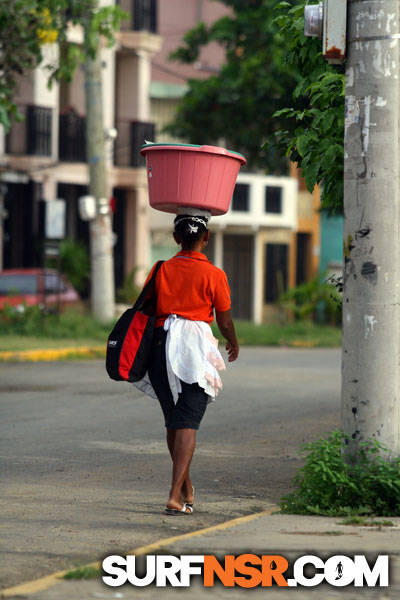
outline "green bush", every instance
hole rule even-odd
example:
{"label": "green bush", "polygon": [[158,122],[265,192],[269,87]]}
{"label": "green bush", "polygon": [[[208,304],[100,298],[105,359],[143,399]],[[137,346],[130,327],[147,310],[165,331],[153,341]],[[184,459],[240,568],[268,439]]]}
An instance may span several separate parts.
{"label": "green bush", "polygon": [[60,244],[59,253],[59,262],[54,258],[47,259],[46,266],[52,268],[58,268],[66,277],[77,291],[77,292],[86,297],[88,292],[88,285],[90,277],[90,263],[89,254],[87,249],[83,242],[77,241],[66,237]]}
{"label": "green bush", "polygon": [[0,312],[0,335],[22,335],[51,338],[74,338],[78,339],[88,338],[92,339],[105,340],[112,328],[112,324],[104,325],[89,315],[85,315],[80,312],[70,309],[64,312],[59,315],[51,313],[44,313],[39,306],[28,306],[24,305],[20,308],[6,305]]}
{"label": "green bush", "polygon": [[317,277],[294,288],[288,290],[281,295],[278,300],[278,304],[292,314],[295,320],[304,320],[308,319],[316,321],[321,320],[321,315],[323,322],[333,325],[339,325],[341,321],[341,313],[342,301],[341,296],[336,287],[326,282],[323,276],[317,276]]}
{"label": "green bush", "polygon": [[17,307],[5,304],[3,308],[0,312],[0,334],[3,335],[19,334],[30,335],[36,335],[43,330],[44,313],[38,305],[32,306],[27,306],[22,304]]}
{"label": "green bush", "polygon": [[350,463],[344,452],[346,438],[341,431],[333,431],[327,439],[320,439],[303,447],[301,453],[308,453],[305,459],[305,464],[295,476],[294,483],[296,487],[295,491],[281,499],[280,505],[282,512],[296,514],[321,514],[331,516],[354,514],[372,514],[384,516],[400,516],[400,458],[389,459],[388,450],[375,439],[360,444],[359,454],[354,461]]}
{"label": "green bush", "polygon": [[117,291],[116,298],[118,302],[125,304],[133,304],[136,300],[139,295],[141,290],[134,282],[135,276],[137,271],[137,267],[134,267],[125,278],[123,284]]}

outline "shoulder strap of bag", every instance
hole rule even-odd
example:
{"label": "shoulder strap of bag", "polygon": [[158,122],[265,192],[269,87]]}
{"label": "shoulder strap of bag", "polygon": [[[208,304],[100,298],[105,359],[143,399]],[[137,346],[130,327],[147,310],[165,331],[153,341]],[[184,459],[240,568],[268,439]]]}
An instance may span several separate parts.
{"label": "shoulder strap of bag", "polygon": [[164,261],[160,259],[157,263],[154,269],[152,276],[148,282],[147,282],[136,301],[133,308],[136,310],[141,310],[145,302],[149,298],[149,293],[154,291],[156,277],[157,273]]}

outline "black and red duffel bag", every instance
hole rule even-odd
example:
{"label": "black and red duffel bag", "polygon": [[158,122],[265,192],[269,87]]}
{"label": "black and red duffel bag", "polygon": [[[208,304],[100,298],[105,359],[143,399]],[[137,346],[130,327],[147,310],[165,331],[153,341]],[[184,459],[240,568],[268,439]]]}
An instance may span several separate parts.
{"label": "black and red duffel bag", "polygon": [[156,265],[152,276],[143,289],[134,306],[124,312],[117,322],[108,338],[106,356],[106,369],[109,377],[115,380],[132,382],[141,380],[147,371],[152,342],[155,323],[155,311],[156,305],[155,282],[156,274],[164,261],[159,261]]}

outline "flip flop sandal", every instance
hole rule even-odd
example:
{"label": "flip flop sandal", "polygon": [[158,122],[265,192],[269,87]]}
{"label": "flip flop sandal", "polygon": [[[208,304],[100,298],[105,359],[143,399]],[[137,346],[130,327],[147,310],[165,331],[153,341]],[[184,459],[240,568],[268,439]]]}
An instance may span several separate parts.
{"label": "flip flop sandal", "polygon": [[[188,507],[193,509],[194,502],[187,502],[183,500],[183,501],[186,505]],[[192,486],[193,492],[193,496],[195,490],[194,486]]]}
{"label": "flip flop sandal", "polygon": [[[178,509],[168,508],[165,509],[165,514],[173,516],[188,515],[193,513],[193,507],[188,505],[187,503],[183,503],[182,509]],[[186,510],[189,509],[189,511]]]}

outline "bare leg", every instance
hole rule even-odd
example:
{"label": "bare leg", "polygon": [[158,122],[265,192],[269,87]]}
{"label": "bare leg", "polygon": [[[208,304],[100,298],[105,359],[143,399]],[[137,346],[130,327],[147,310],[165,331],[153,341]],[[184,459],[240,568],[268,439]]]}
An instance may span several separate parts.
{"label": "bare leg", "polygon": [[195,447],[196,439],[196,430],[187,428],[188,429],[180,429],[176,430],[172,453],[173,465],[172,482],[169,499],[168,498],[167,507],[180,509],[182,506],[181,497],[182,487],[185,480],[189,473],[189,469]]}
{"label": "bare leg", "polygon": [[[182,487],[182,497],[184,501],[189,503],[193,503],[193,485],[191,481],[189,469],[191,465],[189,465]],[[167,429],[167,443],[171,458],[173,461],[173,456],[175,440],[177,430],[173,429]]]}

